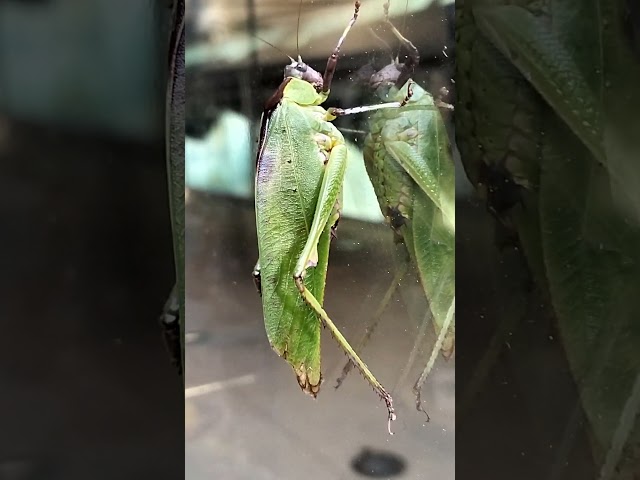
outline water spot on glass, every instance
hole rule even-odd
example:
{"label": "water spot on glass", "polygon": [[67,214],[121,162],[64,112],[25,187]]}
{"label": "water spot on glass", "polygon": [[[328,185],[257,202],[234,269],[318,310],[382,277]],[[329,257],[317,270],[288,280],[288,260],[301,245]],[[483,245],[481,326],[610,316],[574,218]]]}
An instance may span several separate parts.
{"label": "water spot on glass", "polygon": [[406,463],[403,457],[394,453],[378,450],[374,450],[366,447],[351,461],[351,466],[353,470],[362,475],[371,478],[388,478],[401,474],[406,468]]}

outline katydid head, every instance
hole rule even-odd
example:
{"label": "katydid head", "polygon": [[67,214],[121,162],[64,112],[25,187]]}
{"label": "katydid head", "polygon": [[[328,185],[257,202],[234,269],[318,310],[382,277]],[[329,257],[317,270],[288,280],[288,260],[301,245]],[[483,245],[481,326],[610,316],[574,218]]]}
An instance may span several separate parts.
{"label": "katydid head", "polygon": [[402,72],[403,64],[396,59],[392,58],[391,62],[383,66],[381,62],[373,60],[359,68],[355,73],[353,80],[367,88],[374,90],[381,86],[390,87],[396,83]]}
{"label": "katydid head", "polygon": [[291,64],[285,66],[284,73],[284,77],[285,79],[289,77],[301,79],[313,85],[317,92],[321,91],[324,83],[322,75],[318,72],[303,62],[300,55],[299,40],[300,21],[302,9],[303,0],[300,0],[298,8],[298,13],[296,33],[296,48],[298,57],[297,61],[290,57]]}
{"label": "katydid head", "polygon": [[378,87],[388,85],[388,86],[395,85],[401,75],[404,64],[401,64],[397,59],[387,65],[370,76],[369,84],[373,89],[377,89]]}
{"label": "katydid head", "polygon": [[285,66],[284,71],[284,77],[285,79],[289,77],[297,78],[305,81],[313,85],[317,91],[322,90],[324,82],[322,74],[321,74],[303,62],[299,54],[297,61],[269,42],[257,36],[255,37],[288,57],[291,62],[291,64]]}
{"label": "katydid head", "polygon": [[[387,0],[383,7],[384,9],[384,21],[395,37],[399,40],[401,48],[404,47],[408,52],[407,60],[400,64],[399,55],[394,55],[392,50],[388,43],[386,42],[372,30],[374,36],[384,47],[391,57],[391,63],[370,76],[369,82],[369,86],[375,90],[379,87],[388,87],[393,86],[400,88],[408,81],[412,74],[415,67],[419,64],[420,58],[419,52],[410,40],[405,37],[394,25],[390,19],[390,0]],[[404,30],[404,24],[406,20],[408,9],[408,0],[405,5],[405,11],[402,30]]]}
{"label": "katydid head", "polygon": [[294,60],[290,56],[291,64],[285,66],[284,73],[284,78],[291,77],[301,79],[313,85],[318,92],[323,88],[323,76],[318,72],[303,62],[300,56],[298,56],[298,61]]}
{"label": "katydid head", "polygon": [[356,81],[375,94],[382,99],[386,99],[389,93],[394,86],[399,88],[403,85],[398,84],[403,72],[404,65],[395,58],[392,62],[382,67],[376,65],[372,62],[360,68],[356,73]]}

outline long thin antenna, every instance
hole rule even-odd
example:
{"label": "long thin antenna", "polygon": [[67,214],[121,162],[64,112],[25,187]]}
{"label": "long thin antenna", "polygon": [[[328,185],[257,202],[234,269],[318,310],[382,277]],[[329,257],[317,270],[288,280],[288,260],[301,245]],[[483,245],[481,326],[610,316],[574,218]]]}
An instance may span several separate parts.
{"label": "long thin antenna", "polygon": [[[385,22],[389,25],[391,24],[390,17],[390,6],[391,0],[387,0],[384,6]],[[402,25],[400,31],[403,32],[406,30],[406,24],[408,13],[408,6],[409,0],[406,0],[405,5],[405,11],[403,16]],[[398,54],[394,57],[399,58],[402,47],[401,43],[398,47]]]}
{"label": "long thin antenna", "polygon": [[262,38],[257,35],[254,35],[254,37],[275,49],[276,50],[286,56],[293,62],[295,61],[293,58],[271,43]]}
{"label": "long thin antenna", "polygon": [[300,0],[299,5],[298,16],[297,20],[296,41],[297,55],[299,59],[300,57],[299,44],[299,32],[300,22],[301,12],[303,0]]}
{"label": "long thin antenna", "polygon": [[370,28],[370,31],[373,36],[383,47],[390,56],[392,62],[395,61],[396,56],[395,56],[392,48],[383,38],[379,36],[373,28]]}
{"label": "long thin antenna", "polygon": [[[387,0],[385,4],[383,5],[384,11],[384,20],[387,25],[387,26],[391,25],[390,14],[390,6],[391,0]],[[396,58],[399,62],[400,53],[402,46],[403,45],[399,44],[397,49],[397,53],[395,53],[392,49],[391,51],[392,57],[395,61]]]}
{"label": "long thin antenna", "polygon": [[405,6],[405,10],[403,18],[402,28],[401,33],[402,31],[405,35],[406,33],[406,22],[408,14],[408,6],[409,0],[406,0]]}

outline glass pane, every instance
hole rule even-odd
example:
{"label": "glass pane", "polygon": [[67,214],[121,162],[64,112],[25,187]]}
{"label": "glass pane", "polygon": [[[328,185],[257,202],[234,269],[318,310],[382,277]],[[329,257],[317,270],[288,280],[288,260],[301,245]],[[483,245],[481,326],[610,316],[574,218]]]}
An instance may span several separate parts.
{"label": "glass pane", "polygon": [[[433,367],[421,389],[423,412],[417,410],[413,387],[431,358],[438,332],[414,262],[386,306],[366,346],[357,347],[391,285],[411,240],[396,244],[393,230],[387,225],[363,159],[363,146],[375,112],[343,116],[332,122],[343,132],[348,150],[341,216],[336,238],[331,241],[324,307],[334,323],[393,397],[397,419],[392,425],[394,437],[387,433],[387,409],[357,370],[350,373],[338,390],[334,388],[347,359],[326,328],[321,335],[321,367],[324,381],[315,401],[301,391],[291,366],[270,347],[265,328],[262,303],[250,275],[259,256],[253,190],[260,116],[265,103],[283,81],[283,67],[299,54],[308,65],[321,72],[354,11],[352,0],[304,2],[299,10],[299,2],[187,2],[188,30],[187,42],[186,237],[186,470],[188,479],[354,478],[359,473],[369,477],[454,478],[454,362],[451,345],[445,356],[436,348]],[[346,108],[382,103],[361,80],[369,68],[380,69],[397,56],[403,64],[408,54],[384,23],[384,2],[363,2],[358,20],[344,42],[326,107]],[[453,52],[453,3],[412,0],[391,2],[391,21],[420,51],[420,61],[410,78],[438,99],[441,86],[452,90]],[[451,114],[444,108],[441,113],[449,129]],[[272,214],[289,221],[281,208]],[[423,238],[434,243],[438,241],[435,233]]]}

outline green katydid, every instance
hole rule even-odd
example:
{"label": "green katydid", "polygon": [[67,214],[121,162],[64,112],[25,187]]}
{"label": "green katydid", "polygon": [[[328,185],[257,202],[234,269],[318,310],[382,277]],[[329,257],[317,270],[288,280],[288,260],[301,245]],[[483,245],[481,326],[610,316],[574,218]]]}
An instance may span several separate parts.
{"label": "green katydid", "polygon": [[385,403],[388,411],[388,428],[396,417],[391,396],[378,381],[340,332],[323,308],[323,302],[330,242],[339,218],[347,149],[342,135],[331,122],[337,116],[403,106],[407,100],[347,109],[325,109],[320,106],[328,97],[341,46],[358,17],[360,2],[356,0],[354,14],[329,58],[323,75],[302,62],[300,56],[285,67],[285,78],[273,96],[267,101],[261,122],[255,185],[255,201],[259,259],[254,270],[254,278],[262,300],[266,332],[272,348],[291,365],[302,390],[315,398],[321,386],[320,324],[328,328],[348,357]]}
{"label": "green katydid", "polygon": [[[412,262],[417,267],[419,278],[430,308],[438,338],[424,369],[414,386],[417,408],[423,411],[420,397],[421,389],[440,351],[448,358],[454,351],[455,281],[455,202],[454,169],[448,136],[438,108],[450,106],[434,98],[410,79],[412,71],[419,62],[419,53],[416,47],[398,31],[389,19],[389,1],[384,4],[386,24],[409,52],[408,60],[403,65],[396,60],[368,78],[369,85],[382,101],[405,98],[411,92],[410,99],[404,108],[377,112],[370,117],[370,129],[364,144],[365,164],[385,219],[393,231],[399,250],[400,263],[395,277],[357,348],[363,347],[375,328],[383,311]],[[350,360],[345,366],[336,386],[337,389],[353,366]],[[412,357],[416,355],[421,334],[414,345]]]}

